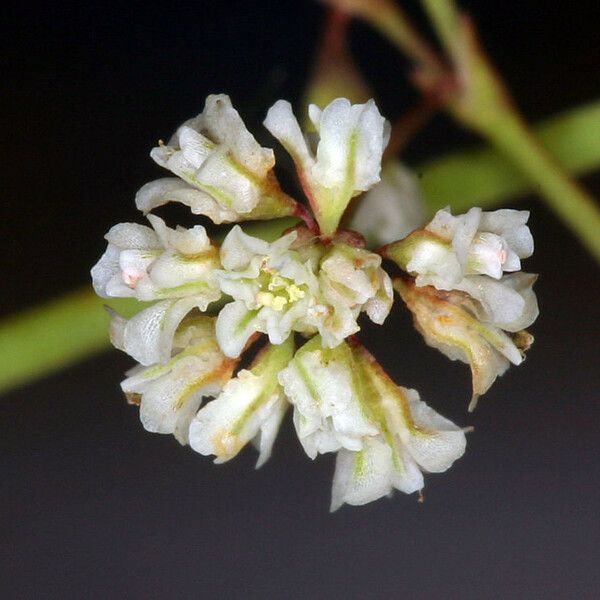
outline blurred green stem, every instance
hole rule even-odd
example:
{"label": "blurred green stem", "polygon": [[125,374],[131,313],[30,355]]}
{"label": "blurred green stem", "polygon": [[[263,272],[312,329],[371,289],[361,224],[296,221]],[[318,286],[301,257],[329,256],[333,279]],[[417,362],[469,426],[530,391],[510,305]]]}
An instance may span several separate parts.
{"label": "blurred green stem", "polygon": [[[102,306],[108,302],[96,296],[90,286],[86,287],[44,304],[3,320],[0,325],[0,392],[68,366],[95,354],[108,346],[108,328],[109,318]],[[108,303],[116,310],[125,315],[131,315],[138,309],[137,302],[121,299]]]}
{"label": "blurred green stem", "polygon": [[521,116],[501,79],[490,62],[479,40],[474,26],[470,18],[460,12],[453,0],[422,0],[423,5],[451,61],[455,73],[457,88],[455,93],[449,97],[447,107],[458,121],[479,133],[509,158],[526,176],[554,211],[579,238],[600,262],[600,209],[594,200],[568,173],[543,145]]}
{"label": "blurred green stem", "polygon": [[[96,296],[87,285],[82,289],[17,315],[5,318],[0,325],[0,393],[80,361],[108,348],[108,317],[102,307],[106,303],[125,316],[135,313],[142,306],[134,300],[123,299],[107,301]],[[430,213],[449,204],[456,211],[461,212],[475,205],[490,207],[531,189],[530,180],[514,167],[512,162],[496,150],[487,148],[460,152],[432,160],[416,168]],[[596,102],[550,119],[535,130],[542,141],[571,173],[579,174],[600,166],[600,137],[596,134],[600,121],[600,102]],[[253,235],[275,239],[283,229],[293,224],[294,220],[281,220],[274,222],[245,224],[244,229]]]}
{"label": "blurred green stem", "polygon": [[[430,214],[449,204],[456,212],[464,212],[472,206],[490,207],[510,198],[522,195],[534,188],[529,178],[521,170],[517,170],[509,157],[491,147],[463,151],[430,160],[416,168]],[[579,175],[598,167],[600,163],[600,138],[598,131],[600,120],[600,100],[550,118],[535,128],[538,138],[568,172],[574,175]]]}

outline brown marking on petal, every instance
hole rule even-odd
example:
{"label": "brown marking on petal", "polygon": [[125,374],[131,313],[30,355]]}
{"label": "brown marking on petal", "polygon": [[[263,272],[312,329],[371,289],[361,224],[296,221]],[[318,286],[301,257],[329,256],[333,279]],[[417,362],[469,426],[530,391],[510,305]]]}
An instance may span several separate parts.
{"label": "brown marking on petal", "polygon": [[127,393],[125,393],[126,400],[128,404],[133,405],[139,406],[141,403],[142,398],[142,394],[131,392]]}
{"label": "brown marking on petal", "polygon": [[180,261],[187,262],[193,262],[207,260],[217,258],[218,254],[218,248],[212,245],[209,248],[203,251],[193,254],[183,254],[178,251],[177,255]]}
{"label": "brown marking on petal", "polygon": [[190,396],[204,386],[217,382],[224,385],[231,378],[236,365],[240,359],[234,359],[224,358],[218,366],[212,371],[203,375],[190,383],[184,390],[173,407],[175,411],[182,407]]}
{"label": "brown marking on petal", "polygon": [[365,249],[366,247],[366,241],[363,235],[357,231],[351,230],[338,230],[334,235],[332,239],[333,243],[341,243],[346,244],[354,248]]}
{"label": "brown marking on petal", "polygon": [[215,457],[222,459],[229,459],[236,455],[240,451],[243,446],[239,437],[226,430],[220,430],[211,440],[213,445]]}
{"label": "brown marking on petal", "polygon": [[454,320],[451,316],[445,315],[440,315],[435,317],[436,320],[443,326],[448,326],[453,324]]}
{"label": "brown marking on petal", "polygon": [[525,330],[523,330],[509,334],[513,342],[517,347],[523,354],[529,350],[534,341],[534,336]]}

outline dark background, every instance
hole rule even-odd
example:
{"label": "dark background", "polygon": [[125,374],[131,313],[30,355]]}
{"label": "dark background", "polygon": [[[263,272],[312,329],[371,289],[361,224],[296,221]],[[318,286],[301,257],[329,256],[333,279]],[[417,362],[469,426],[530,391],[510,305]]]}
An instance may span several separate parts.
{"label": "dark background", "polygon": [[[334,457],[325,455],[313,463],[304,456],[288,422],[279,437],[272,460],[256,473],[252,449],[220,467],[166,437],[145,433],[134,409],[124,404],[117,384],[132,361],[114,351],[6,395],[0,401],[0,589],[2,598],[595,598],[599,596],[599,471],[598,266],[533,195],[514,205],[529,208],[537,248],[525,269],[542,273],[537,286],[542,315],[532,328],[537,340],[525,364],[499,379],[472,416],[466,413],[470,385],[467,366],[449,362],[422,344],[400,305],[383,330],[367,330],[372,349],[399,383],[419,389],[427,403],[462,425],[474,425],[467,453],[447,474],[427,477],[424,505],[403,494],[359,508],[345,507],[333,515],[327,513]],[[275,98],[299,99],[325,11],[313,1],[268,2],[226,0],[188,3],[22,3],[5,5],[2,90],[2,315],[83,285],[104,247],[103,235],[114,222],[142,219],[134,210],[133,195],[144,182],[163,175],[148,157],[149,149],[183,120],[199,112],[208,93],[227,92],[254,132]],[[536,120],[600,96],[600,43],[597,33],[599,12],[582,3],[463,2],[476,19],[486,45],[529,120]],[[413,105],[417,97],[403,79],[408,64],[368,28],[355,24],[351,43],[379,94],[382,112],[392,119]],[[439,115],[410,146],[404,156],[408,165],[476,140]],[[599,197],[600,176],[587,176],[583,182]],[[406,3],[420,23],[417,3]],[[41,338],[39,352],[53,352]]]}

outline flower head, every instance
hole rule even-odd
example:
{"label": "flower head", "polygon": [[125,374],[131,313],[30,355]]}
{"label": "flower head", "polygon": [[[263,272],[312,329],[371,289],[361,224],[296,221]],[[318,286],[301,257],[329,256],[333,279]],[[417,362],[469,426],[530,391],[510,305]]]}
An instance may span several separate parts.
{"label": "flower head", "polygon": [[223,351],[229,356],[238,356],[249,338],[257,331],[267,333],[272,344],[279,344],[286,340],[292,331],[308,334],[321,333],[325,346],[332,347],[359,330],[356,317],[364,310],[376,323],[382,323],[391,308],[392,291],[390,278],[380,269],[381,258],[377,255],[341,242],[324,245],[303,231],[293,230],[271,244],[248,235],[238,227],[234,227],[223,242],[220,255],[223,268],[216,273],[221,291],[234,299],[222,309],[217,320],[217,335]]}
{"label": "flower head", "polygon": [[[259,450],[257,468],[268,460],[281,423],[290,406],[297,436],[308,457],[337,452],[331,507],[370,502],[397,490],[410,494],[423,488],[423,473],[446,471],[465,451],[465,431],[426,406],[416,391],[396,385],[358,339],[362,312],[376,324],[383,324],[392,308],[394,286],[405,302],[426,342],[450,357],[471,364],[474,402],[511,363],[519,364],[533,338],[523,329],[537,317],[537,303],[532,288],[535,276],[520,272],[520,261],[534,250],[524,211],[485,213],[476,208],[459,217],[441,210],[426,227],[409,234],[423,216],[414,184],[397,164],[388,166],[380,183],[381,161],[389,130],[373,101],[354,105],[341,97],[323,108],[309,106],[309,117],[316,132],[304,137],[288,103],[280,100],[268,111],[265,125],[292,156],[307,200],[315,215],[281,190],[274,173],[275,154],[257,143],[225,95],[208,96],[203,112],[180,127],[170,141],[152,150],[154,160],[177,176],[143,185],[135,199],[152,226],[129,223],[118,224],[107,233],[108,248],[91,272],[95,291],[104,298],[130,297],[147,303],[129,320],[111,311],[110,341],[138,362],[121,384],[129,403],[138,405],[142,424],[148,431],[174,435],[179,442],[221,464],[233,458],[250,442]],[[151,210],[173,200],[219,224],[294,215],[305,222],[282,226],[266,240],[236,225],[214,242],[203,226],[170,228]],[[371,239],[390,240],[393,229],[409,235],[376,253],[369,250],[361,233],[337,228],[351,198],[370,190],[355,216]],[[382,266],[382,256],[394,260],[407,274],[393,282]],[[388,210],[401,201],[411,209],[399,218]]]}

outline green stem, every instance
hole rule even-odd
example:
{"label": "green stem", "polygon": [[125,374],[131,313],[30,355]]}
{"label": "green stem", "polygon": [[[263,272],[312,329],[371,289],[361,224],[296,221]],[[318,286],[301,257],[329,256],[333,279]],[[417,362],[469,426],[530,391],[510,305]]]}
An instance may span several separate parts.
{"label": "green stem", "polygon": [[[39,306],[3,320],[0,327],[0,392],[68,366],[95,354],[109,345],[107,333],[109,318],[103,307],[108,302],[96,296],[90,286],[86,287]],[[109,302],[111,307],[123,314],[132,314],[133,305],[139,303],[126,299]]]}
{"label": "green stem", "polygon": [[563,221],[578,237],[599,262],[600,260],[600,209],[591,196],[575,181],[569,175],[553,156],[543,147],[524,122],[518,115],[514,114],[505,120],[504,124],[489,133],[489,137],[499,149],[506,153],[538,189],[546,202]]}
{"label": "green stem", "polygon": [[395,0],[336,0],[323,0],[328,4],[351,16],[363,19],[385,35],[408,56],[410,57],[417,67],[435,76],[445,71],[445,67],[439,58],[436,52],[423,36],[417,30]]}
{"label": "green stem", "polygon": [[[507,199],[519,196],[531,191],[534,187],[528,176],[514,166],[513,160],[489,146],[454,153],[427,161],[415,168],[420,178],[420,186],[431,214],[449,204],[456,212],[464,212],[473,206],[492,207]],[[600,121],[600,100],[552,117],[535,127],[536,136],[570,174],[579,175],[598,167],[600,163],[600,138],[597,134],[597,125]]]}
{"label": "green stem", "polygon": [[454,96],[449,99],[447,108],[457,120],[486,138],[510,159],[540,193],[546,202],[587,247],[600,262],[600,209],[594,200],[568,173],[536,137],[515,106],[502,80],[493,67],[479,40],[473,22],[465,15],[460,13],[454,0],[422,0],[423,5],[453,65],[459,87]]}

